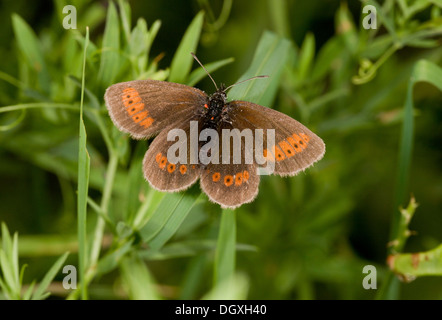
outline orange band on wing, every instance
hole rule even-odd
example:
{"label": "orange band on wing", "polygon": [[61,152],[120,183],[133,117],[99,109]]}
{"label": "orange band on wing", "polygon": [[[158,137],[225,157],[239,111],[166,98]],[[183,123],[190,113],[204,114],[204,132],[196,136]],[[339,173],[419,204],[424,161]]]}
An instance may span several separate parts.
{"label": "orange band on wing", "polygon": [[289,143],[284,140],[278,143],[278,144],[280,148],[284,151],[285,155],[289,158],[295,155],[295,150],[291,147]]}
{"label": "orange band on wing", "polygon": [[302,152],[302,149],[299,144],[299,141],[297,141],[291,136],[287,137],[286,139],[290,144],[296,152]]}
{"label": "orange band on wing", "polygon": [[273,151],[275,155],[275,159],[278,161],[281,161],[285,159],[286,157],[283,151],[276,145],[274,146],[272,151]]}
{"label": "orange band on wing", "polygon": [[298,136],[297,134],[293,134],[292,136],[295,140],[300,146],[303,149],[305,149],[307,146],[303,139]]}
{"label": "orange band on wing", "polygon": [[142,101],[142,99],[139,94],[137,90],[133,88],[125,88],[121,95],[122,101],[125,107],[128,114],[133,120],[134,122],[147,129],[151,126],[154,120],[149,114],[149,112],[145,109],[145,105]]}
{"label": "orange band on wing", "polygon": [[303,133],[295,134],[297,133],[291,135],[280,141],[269,150],[265,149],[263,153],[264,158],[268,161],[281,161],[287,158],[291,158],[298,153],[303,152],[303,150],[307,148],[310,138],[307,134]]}
{"label": "orange band on wing", "polygon": [[310,139],[311,138],[307,135],[303,133],[299,133],[300,137],[306,142],[304,143],[308,143]]}

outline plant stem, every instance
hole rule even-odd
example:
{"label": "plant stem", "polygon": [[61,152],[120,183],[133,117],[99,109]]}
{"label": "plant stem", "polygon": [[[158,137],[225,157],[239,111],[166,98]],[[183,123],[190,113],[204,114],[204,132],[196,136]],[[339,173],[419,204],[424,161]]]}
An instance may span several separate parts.
{"label": "plant stem", "polygon": [[[109,213],[108,212],[109,205],[113,187],[114,180],[117,168],[118,162],[118,153],[112,150],[110,152],[110,158],[106,174],[106,178],[104,186],[103,195],[100,207],[103,215],[107,217]],[[100,252],[104,231],[105,225],[105,221],[102,217],[98,216],[97,224],[95,229],[91,251],[90,261],[89,268],[94,268],[98,260]]]}

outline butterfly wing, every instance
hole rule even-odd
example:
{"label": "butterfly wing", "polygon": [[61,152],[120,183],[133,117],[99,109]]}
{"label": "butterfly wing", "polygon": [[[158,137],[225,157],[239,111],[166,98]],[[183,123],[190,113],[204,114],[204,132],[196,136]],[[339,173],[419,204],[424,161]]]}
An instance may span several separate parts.
{"label": "butterfly wing", "polygon": [[[190,153],[190,121],[196,119],[196,115],[192,114],[180,120],[178,125],[173,124],[165,128],[160,133],[153,141],[145,155],[143,162],[143,170],[145,178],[150,184],[154,188],[161,191],[165,191],[174,192],[186,189],[196,182],[200,174],[199,164],[191,164]],[[177,139],[168,142],[168,134],[173,130],[177,131],[181,130],[182,135]],[[182,150],[183,156],[182,160],[178,161],[171,159],[179,150]],[[172,152],[168,154],[168,150],[177,150],[177,152]]]}
{"label": "butterfly wing", "polygon": [[[214,157],[218,159],[217,163],[211,162],[206,165],[201,167],[201,180],[200,182],[202,190],[207,194],[210,200],[221,205],[222,208],[235,208],[245,203],[252,202],[258,193],[259,182],[260,178],[257,172],[257,165],[252,161],[246,161],[246,156],[248,152],[244,143],[241,144],[240,155],[240,163],[235,164],[234,153],[234,143],[230,144],[230,151],[228,156],[223,159],[223,141],[224,137],[222,133],[223,128],[231,130],[235,128],[230,123],[222,122],[218,130],[219,143],[218,151]],[[238,135],[237,131],[233,130],[231,135]]]}
{"label": "butterfly wing", "polygon": [[[263,156],[266,161],[261,167],[267,167],[268,164],[274,165],[274,173],[283,176],[296,174],[300,171],[304,170],[322,158],[325,152],[325,145],[322,139],[296,120],[282,113],[275,110],[252,103],[243,101],[232,101],[228,105],[231,110],[230,115],[232,125],[236,128],[249,128],[254,132],[255,129],[264,129],[263,149]],[[269,136],[267,129],[274,129],[275,137],[274,143],[268,145],[267,142]]]}
{"label": "butterfly wing", "polygon": [[170,125],[175,124],[184,117],[194,113],[196,106],[203,106],[208,100],[207,95],[202,91],[192,87],[180,84],[154,80],[136,80],[134,81],[124,82],[113,85],[108,88],[105,94],[105,100],[110,116],[114,123],[121,131],[129,133],[135,138],[140,139],[149,137],[156,134],[162,129]]}

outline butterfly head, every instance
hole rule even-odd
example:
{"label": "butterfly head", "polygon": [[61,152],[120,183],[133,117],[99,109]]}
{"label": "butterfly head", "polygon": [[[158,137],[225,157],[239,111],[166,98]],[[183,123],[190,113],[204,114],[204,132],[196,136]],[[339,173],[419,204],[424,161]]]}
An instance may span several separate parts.
{"label": "butterfly head", "polygon": [[215,93],[210,96],[210,104],[214,104],[223,105],[227,102],[227,97],[226,88],[224,84],[221,84],[219,88],[217,89]]}

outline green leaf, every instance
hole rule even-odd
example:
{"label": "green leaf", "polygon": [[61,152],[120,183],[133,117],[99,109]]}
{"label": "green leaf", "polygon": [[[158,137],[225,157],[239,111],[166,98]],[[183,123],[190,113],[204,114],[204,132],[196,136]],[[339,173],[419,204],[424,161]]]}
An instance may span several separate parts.
{"label": "green leaf", "polygon": [[424,252],[422,252],[390,255],[388,259],[390,269],[406,281],[411,281],[418,277],[425,276],[442,276],[442,244],[431,250]]}
{"label": "green leaf", "polygon": [[228,95],[230,100],[245,100],[265,106],[270,106],[273,101],[279,86],[280,78],[290,55],[293,54],[293,48],[289,40],[280,37],[273,33],[266,31],[260,40],[251,64],[248,70],[239,78],[238,82],[251,78],[255,76],[266,75],[270,78],[252,80],[243,84],[236,85],[229,91]]}
{"label": "green leaf", "polygon": [[21,109],[20,115],[13,121],[11,123],[4,125],[0,125],[0,132],[3,131],[7,131],[12,129],[17,126],[22,122],[25,117],[26,113],[26,111],[25,109]]}
{"label": "green leaf", "polygon": [[51,85],[51,81],[43,55],[38,39],[29,25],[18,15],[14,13],[12,16],[12,20],[14,33],[18,43],[18,46],[24,57],[27,63],[38,77],[39,84],[44,93],[49,94]]}
{"label": "green leaf", "polygon": [[100,66],[98,74],[98,82],[106,87],[113,83],[119,70],[120,62],[119,52],[120,46],[120,32],[118,15],[114,3],[110,0],[107,16],[105,29],[103,38],[101,56]]}
{"label": "green leaf", "polygon": [[[140,256],[144,259],[151,260],[163,260],[176,258],[183,257],[187,257],[194,256],[201,253],[213,251],[216,251],[217,245],[217,240],[207,239],[200,239],[196,240],[182,241],[178,242],[169,244],[164,246],[158,251],[146,250],[139,252]],[[243,244],[235,244],[235,250],[240,251],[244,251],[257,252],[258,248],[251,245]]]}
{"label": "green leaf", "polygon": [[339,34],[342,41],[346,48],[351,54],[356,54],[358,47],[358,37],[354,23],[354,21],[351,13],[346,2],[341,2],[340,7],[336,14],[336,24],[337,34]]}
{"label": "green leaf", "polygon": [[57,260],[54,264],[48,271],[38,286],[36,290],[33,294],[32,296],[32,300],[40,300],[44,299],[48,296],[45,292],[49,286],[50,284],[57,274],[66,260],[67,257],[69,253],[65,253],[59,258]]}
{"label": "green leaf", "polygon": [[129,169],[127,182],[126,203],[126,207],[124,220],[127,224],[132,225],[134,221],[135,215],[141,203],[139,199],[140,195],[140,187],[142,187],[144,183],[143,175],[141,173],[142,163],[142,159],[134,158],[131,164]]}
{"label": "green leaf", "polygon": [[303,81],[310,73],[311,66],[314,59],[315,49],[315,39],[313,34],[309,32],[306,36],[303,43],[299,53],[298,68],[298,73],[299,81]]}
{"label": "green leaf", "polygon": [[122,278],[129,292],[130,298],[136,300],[155,300],[159,299],[159,295],[156,291],[152,277],[147,267],[143,261],[135,256],[131,257],[128,257],[122,260],[120,267]]}
{"label": "green leaf", "polygon": [[118,0],[118,4],[121,18],[122,28],[127,41],[128,43],[131,37],[130,35],[131,15],[131,10],[130,6],[128,2],[123,0]]}
{"label": "green leaf", "polygon": [[96,267],[96,275],[101,275],[109,272],[115,269],[119,265],[121,261],[128,253],[132,251],[132,245],[133,245],[132,241],[128,241],[120,247],[115,250],[111,251],[102,257],[99,261]]}
{"label": "green leaf", "polygon": [[[149,188],[145,195],[145,199],[143,203],[140,207],[135,215],[134,222],[133,220],[132,227],[137,230],[143,229],[152,216],[156,211],[161,202],[166,195],[166,193],[157,191]],[[149,230],[146,235],[151,232]]]}
{"label": "green leaf", "polygon": [[203,23],[204,13],[203,11],[200,11],[193,20],[187,29],[173,58],[170,69],[170,73],[168,81],[172,82],[181,83],[185,83],[192,66],[194,59],[191,55],[191,52],[195,52],[198,44]]}

